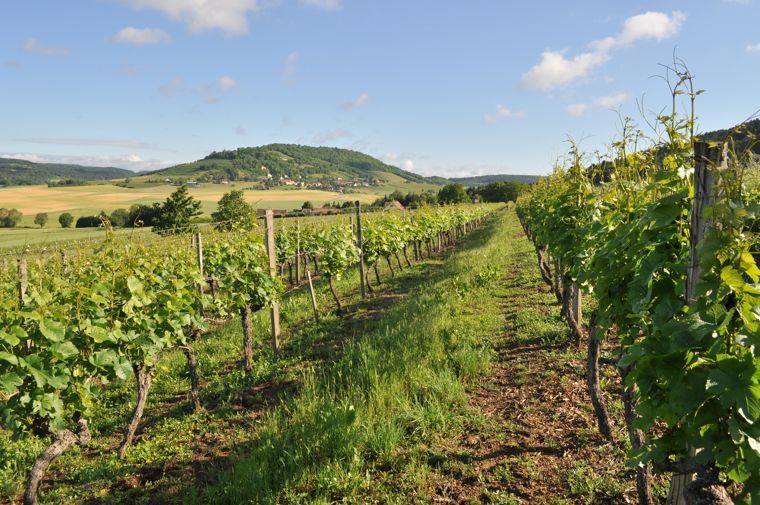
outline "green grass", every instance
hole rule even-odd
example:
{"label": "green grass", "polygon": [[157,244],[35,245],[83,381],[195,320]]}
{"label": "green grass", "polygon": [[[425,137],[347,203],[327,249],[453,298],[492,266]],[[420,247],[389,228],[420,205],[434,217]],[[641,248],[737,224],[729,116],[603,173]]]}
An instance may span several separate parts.
{"label": "green grass", "polygon": [[[504,323],[495,300],[486,296],[501,279],[493,271],[504,271],[504,238],[514,230],[514,216],[501,214],[497,220],[469,237],[461,250],[447,259],[427,259],[392,279],[385,277],[380,294],[366,303],[360,300],[355,273],[338,283],[351,313],[341,318],[329,311],[319,325],[309,321],[311,309],[306,293],[294,292],[283,301],[284,353],[276,360],[268,346],[268,314],[258,314],[254,323],[258,339],[255,369],[247,375],[240,370],[241,336],[238,320],[227,323],[195,344],[203,382],[202,401],[208,410],[192,414],[186,393],[188,385],[183,356],[176,351],[161,360],[137,442],[122,462],[113,455],[134,403],[131,381],[112,384],[104,392],[92,422],[93,441],[87,449],[75,448],[55,462],[43,487],[43,503],[81,503],[93,500],[105,503],[275,503],[324,503],[340,500],[352,502],[408,503],[411,495],[426,503],[435,473],[428,461],[427,448],[457,434],[472,413],[467,406],[466,387],[487,371],[493,353],[483,342]],[[33,436],[15,442],[0,430],[0,500],[20,491],[24,474],[44,443]],[[318,304],[324,310],[334,305],[323,281],[317,284]]]}

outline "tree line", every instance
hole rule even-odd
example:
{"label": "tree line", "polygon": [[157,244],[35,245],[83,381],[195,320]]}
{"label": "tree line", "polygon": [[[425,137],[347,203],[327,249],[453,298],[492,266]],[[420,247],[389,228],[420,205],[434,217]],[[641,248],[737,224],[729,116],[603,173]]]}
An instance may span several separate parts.
{"label": "tree line", "polygon": [[518,181],[503,181],[490,183],[482,186],[466,187],[460,183],[452,183],[444,185],[438,192],[431,190],[424,191],[420,193],[410,192],[404,194],[397,190],[385,196],[378,198],[371,206],[382,207],[391,201],[397,201],[408,208],[417,208],[429,205],[440,205],[476,202],[499,203],[514,202],[517,198],[529,185]]}

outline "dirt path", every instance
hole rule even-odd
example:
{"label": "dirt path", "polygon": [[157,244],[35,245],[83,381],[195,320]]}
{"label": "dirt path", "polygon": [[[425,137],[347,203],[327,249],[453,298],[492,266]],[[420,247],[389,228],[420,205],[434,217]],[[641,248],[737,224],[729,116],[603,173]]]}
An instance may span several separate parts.
{"label": "dirt path", "polygon": [[[548,289],[542,283],[528,250],[514,256],[503,293],[499,293],[505,320],[504,332],[492,343],[497,354],[490,375],[470,395],[471,406],[480,416],[462,437],[445,450],[449,462],[442,472],[444,479],[437,489],[435,500],[440,503],[553,503],[635,503],[634,473],[624,468],[625,452],[621,407],[617,400],[610,401],[612,414],[618,421],[616,443],[609,443],[598,434],[585,384],[583,354],[565,346],[566,330],[559,317],[559,308]],[[619,387],[613,372],[608,370],[608,398],[616,398],[615,389]],[[461,465],[452,465],[450,460],[459,461]]]}

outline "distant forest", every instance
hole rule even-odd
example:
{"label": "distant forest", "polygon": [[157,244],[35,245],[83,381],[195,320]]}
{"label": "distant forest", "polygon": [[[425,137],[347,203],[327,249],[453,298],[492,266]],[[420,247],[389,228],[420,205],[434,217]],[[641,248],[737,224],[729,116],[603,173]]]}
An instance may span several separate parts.
{"label": "distant forest", "polygon": [[507,174],[498,174],[494,175],[488,175],[457,178],[449,178],[450,181],[460,183],[466,186],[475,186],[484,185],[496,182],[518,182],[528,184],[532,184],[538,180],[539,176]]}

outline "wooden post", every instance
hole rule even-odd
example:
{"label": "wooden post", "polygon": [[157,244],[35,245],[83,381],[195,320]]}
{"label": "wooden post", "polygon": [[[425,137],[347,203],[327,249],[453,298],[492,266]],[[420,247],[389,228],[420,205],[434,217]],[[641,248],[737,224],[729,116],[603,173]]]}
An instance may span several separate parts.
{"label": "wooden post", "polygon": [[19,281],[18,286],[19,300],[22,306],[23,306],[26,300],[27,288],[27,264],[26,259],[19,259]]}
{"label": "wooden post", "polygon": [[311,301],[314,314],[315,320],[318,323],[320,319],[316,301],[314,289],[313,287],[311,275],[309,270],[307,269],[306,274],[308,281],[309,289],[311,297]]}
{"label": "wooden post", "polygon": [[357,230],[357,247],[359,248],[360,252],[358,264],[359,268],[362,297],[362,298],[366,298],[365,274],[363,256],[362,233],[361,215],[360,206],[360,201],[355,201]]}
{"label": "wooden post", "polygon": [[[202,239],[201,233],[197,232],[195,235],[195,242],[197,261],[198,266],[201,276],[204,276],[203,252]],[[200,291],[203,291],[202,287]]]}
{"label": "wooden post", "polygon": [[61,259],[61,271],[64,275],[68,273],[68,269],[67,256],[65,251],[61,249],[60,253]]}
{"label": "wooden post", "polygon": [[[203,295],[205,291],[205,285],[206,283],[205,278],[203,256],[202,236],[200,232],[192,233],[191,243],[195,250],[196,254],[197,264],[200,275],[204,280],[199,283],[198,288],[200,295]],[[199,301],[198,306],[198,310],[201,317],[205,317],[203,305],[202,301]]]}
{"label": "wooden post", "polygon": [[[276,254],[274,234],[274,219],[272,209],[267,209],[265,213],[265,241],[267,252],[269,259],[270,273],[273,277],[276,276]],[[275,355],[279,355],[280,349],[280,337],[281,333],[280,324],[280,317],[279,302],[273,302],[271,309],[271,330],[272,344]]]}
{"label": "wooden post", "polygon": [[[686,305],[694,304],[696,297],[696,287],[701,273],[699,263],[698,248],[712,222],[704,216],[705,209],[713,205],[714,199],[720,196],[715,194],[715,181],[714,170],[727,168],[727,145],[719,146],[712,146],[707,142],[694,142],[694,196],[691,210],[690,223],[690,252],[688,264],[685,294]],[[670,493],[666,502],[670,505],[685,505],[686,501],[683,494],[687,486],[693,479],[693,474],[675,474],[671,481]],[[696,452],[693,448],[689,448],[689,456],[695,456]]]}
{"label": "wooden post", "polygon": [[297,231],[296,256],[295,261],[295,265],[296,285],[300,284],[301,278],[301,251],[300,232],[301,228],[300,219],[296,221]]}

